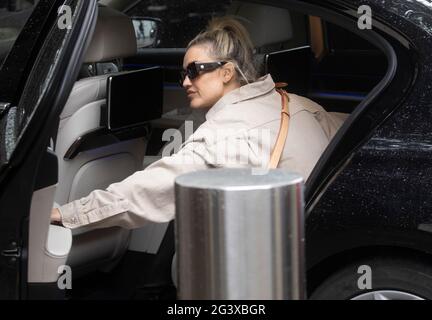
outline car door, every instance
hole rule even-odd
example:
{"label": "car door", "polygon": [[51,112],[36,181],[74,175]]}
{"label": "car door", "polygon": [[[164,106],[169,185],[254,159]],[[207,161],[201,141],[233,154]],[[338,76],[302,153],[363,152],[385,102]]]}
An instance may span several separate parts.
{"label": "car door", "polygon": [[[56,296],[58,289],[55,281],[48,281],[41,276],[39,281],[35,281],[29,286],[29,257],[37,251],[44,252],[50,225],[49,219],[53,193],[57,182],[57,157],[49,150],[49,141],[61,111],[77,76],[85,48],[92,33],[97,12],[97,0],[49,0],[38,2],[0,69],[0,104],[1,108],[0,123],[0,299],[48,298]],[[32,232],[29,224],[31,220],[42,229],[42,234],[38,235],[40,243],[29,240]],[[32,210],[38,214],[30,218]],[[43,263],[41,269],[47,266]]]}

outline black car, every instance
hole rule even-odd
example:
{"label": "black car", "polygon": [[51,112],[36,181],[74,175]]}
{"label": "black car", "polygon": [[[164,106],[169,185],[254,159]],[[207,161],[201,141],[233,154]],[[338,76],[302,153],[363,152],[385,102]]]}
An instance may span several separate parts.
{"label": "black car", "polygon": [[[312,299],[432,299],[432,202],[430,198],[432,145],[431,123],[432,117],[432,2],[428,0],[355,0],[215,1],[169,0],[145,1],[46,0],[42,1],[15,1],[28,4],[21,8],[10,1],[0,3],[0,106],[0,299],[82,299],[103,298],[158,299],[175,298],[176,291],[172,277],[172,259],[175,251],[173,223],[149,226],[132,231],[116,228],[74,231],[50,224],[50,208],[82,197],[92,190],[122,179],[159,158],[165,130],[178,128],[187,131],[183,121],[193,119],[198,126],[203,116],[189,112],[186,96],[177,81],[187,42],[205,26],[211,17],[228,14],[237,16],[250,31],[262,73],[270,72],[275,80],[289,82],[288,91],[306,96],[344,119],[344,123],[320,159],[306,183],[306,252],[308,295]],[[163,100],[130,78],[126,88],[110,88],[120,71],[158,72],[151,84],[163,91]],[[152,112],[147,119],[135,119],[127,109],[115,114],[107,105],[112,95],[121,100],[131,95],[138,97]],[[14,20],[13,16],[25,10],[31,10],[31,16]],[[105,18],[114,12],[120,17],[116,22]]]}

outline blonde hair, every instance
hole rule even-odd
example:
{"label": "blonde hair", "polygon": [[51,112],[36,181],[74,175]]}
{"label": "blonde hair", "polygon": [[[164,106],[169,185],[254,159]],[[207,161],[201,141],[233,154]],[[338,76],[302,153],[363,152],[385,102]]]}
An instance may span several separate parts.
{"label": "blonde hair", "polygon": [[241,85],[251,82],[254,82],[257,78],[257,73],[253,58],[253,45],[247,30],[239,21],[234,18],[229,16],[213,18],[209,23],[207,29],[200,33],[188,44],[187,49],[196,45],[207,45],[209,49],[209,54],[216,59],[232,62],[236,67],[236,71],[241,74],[237,78]]}

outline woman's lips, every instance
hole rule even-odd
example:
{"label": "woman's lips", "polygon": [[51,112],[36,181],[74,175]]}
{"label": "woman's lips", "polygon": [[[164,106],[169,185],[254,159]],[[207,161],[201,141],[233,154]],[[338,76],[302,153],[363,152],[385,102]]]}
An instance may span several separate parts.
{"label": "woman's lips", "polygon": [[190,97],[194,95],[195,94],[197,93],[193,91],[187,91],[187,96]]}

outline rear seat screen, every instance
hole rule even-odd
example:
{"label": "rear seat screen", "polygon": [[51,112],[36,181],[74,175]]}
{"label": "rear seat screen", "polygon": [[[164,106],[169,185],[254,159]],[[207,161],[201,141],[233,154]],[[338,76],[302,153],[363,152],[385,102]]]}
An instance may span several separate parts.
{"label": "rear seat screen", "polygon": [[116,130],[135,126],[152,120],[161,118],[162,114],[163,100],[163,70],[159,67],[144,69],[111,76],[107,80],[108,127],[112,130]]}

